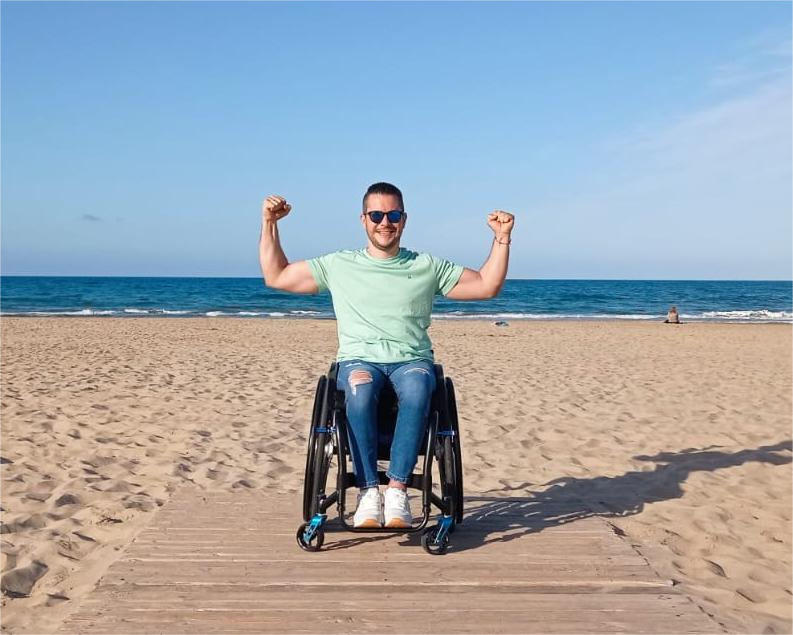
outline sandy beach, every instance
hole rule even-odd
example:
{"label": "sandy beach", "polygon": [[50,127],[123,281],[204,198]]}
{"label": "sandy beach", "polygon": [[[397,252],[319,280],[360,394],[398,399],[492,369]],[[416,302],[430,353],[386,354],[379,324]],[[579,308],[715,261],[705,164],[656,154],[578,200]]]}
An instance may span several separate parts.
{"label": "sandy beach", "polygon": [[[593,507],[646,557],[658,574],[673,581],[729,632],[788,633],[793,629],[791,579],[791,324],[666,324],[629,322],[514,321],[501,328],[488,321],[436,321],[431,329],[437,360],[455,381],[461,424],[467,494],[542,496],[566,503],[573,514]],[[299,495],[305,458],[305,439],[316,381],[336,355],[334,320],[98,318],[2,318],[2,632],[52,633],[180,484],[189,481],[211,490],[273,489]]]}

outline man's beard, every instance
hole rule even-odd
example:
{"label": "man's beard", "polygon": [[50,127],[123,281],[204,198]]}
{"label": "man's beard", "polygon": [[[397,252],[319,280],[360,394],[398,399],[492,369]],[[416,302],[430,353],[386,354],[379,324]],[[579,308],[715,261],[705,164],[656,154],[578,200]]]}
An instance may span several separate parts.
{"label": "man's beard", "polygon": [[398,234],[395,230],[394,232],[387,234],[377,232],[373,232],[372,238],[371,239],[373,243],[379,247],[384,248],[390,247],[394,245],[398,240]]}

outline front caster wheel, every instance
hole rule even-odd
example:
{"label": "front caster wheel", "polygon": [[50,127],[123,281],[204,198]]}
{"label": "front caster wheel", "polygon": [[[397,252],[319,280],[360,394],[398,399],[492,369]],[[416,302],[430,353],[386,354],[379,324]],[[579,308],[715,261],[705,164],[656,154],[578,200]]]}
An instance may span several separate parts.
{"label": "front caster wheel", "polygon": [[447,551],[449,543],[449,537],[446,533],[440,541],[437,539],[439,527],[435,526],[427,529],[423,532],[421,540],[422,546],[426,552],[432,555],[442,555]]}
{"label": "front caster wheel", "polygon": [[311,552],[316,552],[320,550],[324,542],[324,530],[320,528],[316,530],[310,540],[306,540],[306,531],[309,527],[309,523],[303,523],[298,529],[296,535],[297,543],[303,550]]}

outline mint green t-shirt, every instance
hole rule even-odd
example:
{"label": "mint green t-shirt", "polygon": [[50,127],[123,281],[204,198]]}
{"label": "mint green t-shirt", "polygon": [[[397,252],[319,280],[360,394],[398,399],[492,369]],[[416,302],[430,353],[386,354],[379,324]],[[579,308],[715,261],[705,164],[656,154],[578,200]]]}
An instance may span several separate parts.
{"label": "mint green t-shirt", "polygon": [[464,267],[425,253],[418,253],[402,248],[397,255],[386,259],[373,258],[365,249],[344,250],[307,260],[320,291],[330,290],[337,323],[339,345],[337,360],[359,359],[377,363],[390,363],[422,359],[435,360],[427,330],[430,324],[433,301],[436,294],[446,295],[458,282]]}

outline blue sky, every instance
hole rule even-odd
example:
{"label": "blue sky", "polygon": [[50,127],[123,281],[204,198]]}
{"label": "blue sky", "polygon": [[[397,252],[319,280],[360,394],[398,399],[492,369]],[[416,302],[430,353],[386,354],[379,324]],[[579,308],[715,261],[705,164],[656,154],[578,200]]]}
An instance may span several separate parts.
{"label": "blue sky", "polygon": [[387,179],[402,188],[409,217],[402,245],[479,268],[488,253],[491,237],[485,218],[496,207],[516,213],[510,278],[792,279],[791,3],[532,3],[18,2],[1,3],[2,274],[256,276],[261,199],[270,192],[285,195],[294,212],[280,224],[284,248],[291,261],[365,243],[358,219],[361,194],[370,183]]}

